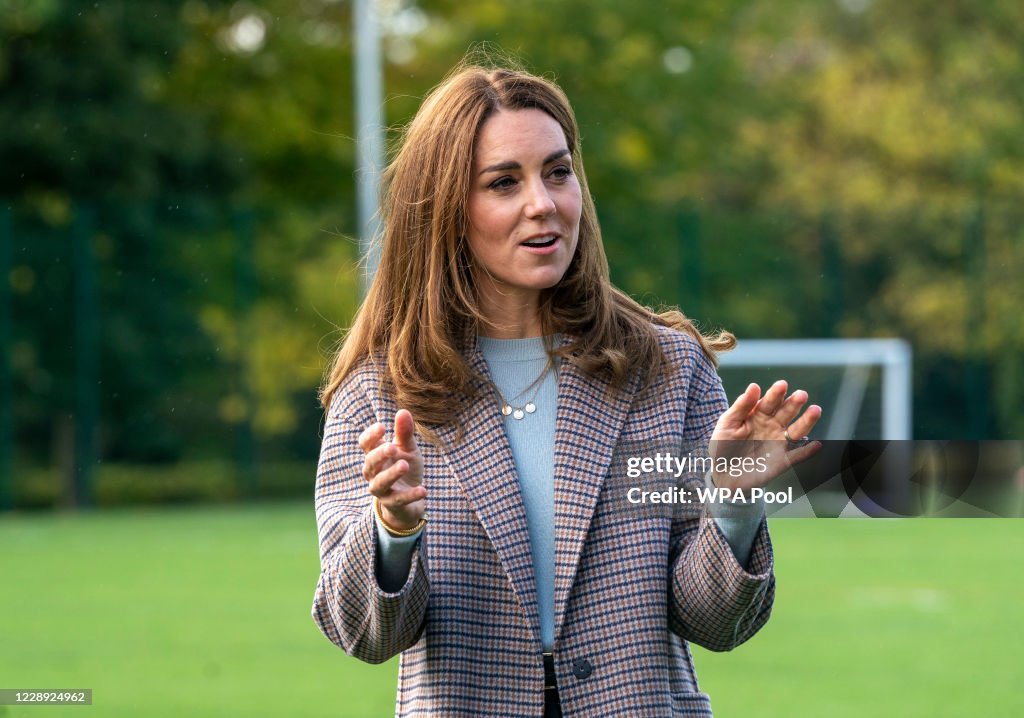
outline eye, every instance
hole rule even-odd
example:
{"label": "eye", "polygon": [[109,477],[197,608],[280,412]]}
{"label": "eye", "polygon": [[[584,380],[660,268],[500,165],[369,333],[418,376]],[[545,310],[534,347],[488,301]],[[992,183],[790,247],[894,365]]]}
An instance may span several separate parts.
{"label": "eye", "polygon": [[559,165],[551,170],[550,176],[557,180],[567,180],[573,173],[572,168],[567,165]]}
{"label": "eye", "polygon": [[488,189],[499,190],[505,190],[514,186],[516,182],[511,176],[504,176],[495,180],[488,185]]}

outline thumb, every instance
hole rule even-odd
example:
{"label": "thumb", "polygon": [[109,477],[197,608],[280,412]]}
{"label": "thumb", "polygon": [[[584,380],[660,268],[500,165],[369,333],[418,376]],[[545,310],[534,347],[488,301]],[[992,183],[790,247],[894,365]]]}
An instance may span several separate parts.
{"label": "thumb", "polygon": [[722,418],[726,420],[729,424],[741,424],[755,407],[761,395],[761,390],[758,384],[752,382],[746,389],[734,402],[724,414]]}
{"label": "thumb", "polygon": [[395,416],[393,441],[398,448],[406,452],[414,452],[417,448],[417,443],[415,437],[415,426],[413,418],[411,414],[408,410],[399,410]]}

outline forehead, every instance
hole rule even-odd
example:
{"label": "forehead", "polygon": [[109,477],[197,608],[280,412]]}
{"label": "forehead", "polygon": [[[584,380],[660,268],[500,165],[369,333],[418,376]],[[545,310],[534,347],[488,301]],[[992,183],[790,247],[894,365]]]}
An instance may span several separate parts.
{"label": "forehead", "polygon": [[500,110],[488,118],[480,128],[474,151],[474,164],[479,167],[506,161],[525,162],[536,157],[543,158],[558,150],[568,148],[564,132],[558,122],[544,111],[532,108],[516,110]]}

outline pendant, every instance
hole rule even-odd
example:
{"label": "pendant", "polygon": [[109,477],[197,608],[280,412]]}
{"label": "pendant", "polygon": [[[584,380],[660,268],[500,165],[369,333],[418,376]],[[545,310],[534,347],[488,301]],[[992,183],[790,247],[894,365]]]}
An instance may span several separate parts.
{"label": "pendant", "polygon": [[516,408],[512,414],[514,419],[518,420],[522,420],[525,415],[523,410]]}
{"label": "pendant", "polygon": [[511,406],[506,404],[501,407],[501,412],[503,416],[508,416],[512,414],[513,410]]}
{"label": "pendant", "polygon": [[530,414],[535,413],[536,409],[536,405],[532,402],[528,402],[524,408],[526,413]]}

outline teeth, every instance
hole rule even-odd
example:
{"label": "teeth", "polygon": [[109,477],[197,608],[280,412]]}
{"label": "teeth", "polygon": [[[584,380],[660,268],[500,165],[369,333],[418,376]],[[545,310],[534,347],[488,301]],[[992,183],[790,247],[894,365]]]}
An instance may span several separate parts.
{"label": "teeth", "polygon": [[556,238],[553,234],[548,236],[534,239],[523,243],[529,246],[534,246],[547,244],[553,242]]}

